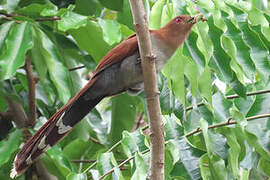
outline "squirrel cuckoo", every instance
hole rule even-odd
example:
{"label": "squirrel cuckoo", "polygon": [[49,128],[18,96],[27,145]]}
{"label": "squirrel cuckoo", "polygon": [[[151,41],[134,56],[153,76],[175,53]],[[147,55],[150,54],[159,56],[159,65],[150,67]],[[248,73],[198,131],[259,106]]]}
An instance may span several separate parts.
{"label": "squirrel cuckoo", "polygon": [[[140,62],[140,56],[138,48],[138,44],[136,34],[133,34],[105,55],[98,65],[91,80],[64,106],[58,111],[35,133],[33,137],[28,140],[16,156],[13,168],[10,175],[12,178],[24,172],[41,154],[61,140],[66,134],[70,132],[79,121],[87,115],[89,111],[95,107],[104,97],[112,96],[127,91],[132,94],[136,94],[143,90],[144,87],[142,70]],[[174,53],[178,47],[182,44],[197,21],[199,16],[191,17],[188,15],[182,15],[176,17],[163,27],[157,30],[150,30],[150,35],[152,43],[152,49],[155,56],[155,60],[157,72],[161,70],[168,60]]]}

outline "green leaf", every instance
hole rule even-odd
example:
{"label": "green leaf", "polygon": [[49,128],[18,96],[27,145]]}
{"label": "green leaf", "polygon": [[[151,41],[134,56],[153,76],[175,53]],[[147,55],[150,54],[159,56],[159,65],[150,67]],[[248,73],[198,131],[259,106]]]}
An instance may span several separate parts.
{"label": "green leaf", "polygon": [[[48,70],[51,79],[58,93],[60,100],[64,103],[66,103],[69,99],[71,94],[69,90],[70,84],[68,76],[68,70],[63,64],[61,60],[62,59],[58,51],[56,46],[49,38],[45,33],[36,27],[34,28],[35,36],[35,47],[33,53],[33,61],[38,71],[41,76],[41,80],[45,81],[44,78],[45,80],[46,71]],[[39,55],[40,58],[36,59]]]}
{"label": "green leaf", "polygon": [[129,29],[134,30],[133,19],[131,10],[130,6],[129,1],[124,0],[123,3],[123,9],[117,13],[117,21],[122,24],[126,25]]}
{"label": "green leaf", "polygon": [[104,36],[104,40],[111,46],[115,44],[120,42],[122,38],[121,32],[120,30],[121,26],[120,25],[117,21],[113,20],[106,20],[99,18],[98,17],[98,22],[102,29]]}
{"label": "green leaf", "polygon": [[198,41],[197,43],[199,37],[198,36],[195,32],[192,31],[189,36],[187,40],[186,40],[184,45],[183,54],[192,58],[192,60],[194,60],[197,65],[196,69],[198,69],[200,73],[202,72],[205,66],[205,58],[201,51],[200,52],[199,45],[197,45]]}
{"label": "green leaf", "polygon": [[[101,28],[97,22],[89,21],[88,21],[86,25],[77,29],[73,29],[69,30],[70,35],[71,34],[78,44],[78,45],[82,50],[86,50],[95,60],[97,62],[99,62],[106,54],[111,48],[103,39],[103,33]],[[91,43],[91,42],[95,42],[96,43]]]}
{"label": "green leaf", "polygon": [[[175,164],[174,167],[171,172],[171,176],[174,177],[181,176],[186,178],[184,179],[192,179],[196,180],[201,178],[199,163],[200,157],[203,153],[201,151],[193,147],[189,144],[185,138],[181,138],[183,139],[176,140],[172,140],[171,142],[173,146],[169,144],[168,144],[170,148],[169,149],[173,158]],[[167,149],[167,144],[166,147]]]}
{"label": "green leaf", "polygon": [[270,161],[269,161],[265,159],[261,158],[258,165],[260,170],[266,174],[268,175],[266,176],[270,176]]}
{"label": "green leaf", "polygon": [[206,99],[209,104],[212,105],[212,99],[211,82],[211,72],[209,67],[205,67],[204,71],[200,76],[198,81],[198,85],[200,93],[201,96]]}
{"label": "green leaf", "polygon": [[[39,16],[42,14],[44,15],[44,13],[46,11],[56,12],[52,14],[55,15],[57,12],[58,7],[54,5],[55,4],[49,2],[48,0],[46,3],[42,4],[37,3],[33,3],[20,9],[16,10],[16,13],[25,15],[30,16],[38,17]],[[46,15],[48,16],[50,14],[45,14]]]}
{"label": "green leaf", "polygon": [[99,0],[101,4],[110,9],[118,11],[121,11],[123,7],[123,2],[124,4],[123,0],[116,0],[112,1],[104,0]]}
{"label": "green leaf", "polygon": [[148,175],[148,167],[144,160],[144,158],[141,154],[136,152],[135,155],[135,167],[136,167],[135,171],[132,176],[131,180],[141,180],[146,179],[146,178]]}
{"label": "green leaf", "polygon": [[169,87],[174,93],[175,95],[180,101],[184,106],[185,104],[185,95],[184,76],[184,63],[185,57],[181,55],[181,53],[179,49],[176,52],[166,65],[162,71],[165,76],[167,77],[169,82],[170,82]]}
{"label": "green leaf", "polygon": [[93,144],[89,141],[86,142],[80,139],[76,139],[72,141],[63,149],[63,154],[64,152],[65,156],[72,160],[77,159],[81,159],[86,152],[90,149]]}
{"label": "green leaf", "polygon": [[149,27],[151,29],[157,29],[161,28],[161,20],[163,8],[166,1],[164,0],[158,0],[153,6],[151,10],[150,16]]}
{"label": "green leaf", "polygon": [[[71,173],[72,168],[70,163],[66,157],[64,155],[59,147],[55,146],[47,151],[46,153],[48,156],[46,157],[50,159],[47,159],[47,162],[45,162],[47,165],[47,169],[50,166],[51,171],[57,174],[61,175],[65,177],[70,173]],[[46,158],[45,159],[46,161]]]}
{"label": "green leaf", "polygon": [[111,121],[111,129],[110,134],[112,139],[112,143],[114,143],[120,140],[122,135],[123,130],[131,130],[136,118],[137,106],[140,102],[140,101],[139,97],[134,96],[130,96],[127,94],[122,94],[112,98],[112,112],[111,116],[112,120]]}
{"label": "green leaf", "polygon": [[165,179],[169,179],[170,175],[170,173],[172,170],[174,166],[173,157],[170,151],[167,147],[168,147],[168,145],[167,143],[165,150],[165,156],[164,171]]}
{"label": "green leaf", "polygon": [[242,36],[242,32],[240,30],[232,21],[234,19],[229,19],[229,15],[222,11],[222,15],[227,27],[228,27],[226,32],[225,35],[233,40],[234,43],[237,48],[237,51],[235,56],[234,57],[231,53],[230,55],[234,58],[235,58],[238,63],[243,67],[246,76],[250,78],[251,80],[254,78],[255,70],[255,66],[251,58],[249,53],[250,49],[246,43],[244,41]]}
{"label": "green leaf", "polygon": [[10,21],[12,22],[6,22],[8,23],[1,24],[0,29],[0,49],[2,48],[5,42],[5,40],[7,36],[10,31],[10,29],[14,23],[15,22]]}
{"label": "green leaf", "polygon": [[[193,28],[193,29],[196,33],[197,31],[198,37],[196,44],[196,46],[191,46],[193,50],[195,51],[191,53],[192,55],[192,59],[193,57],[195,61],[198,62],[198,57],[196,57],[194,53],[195,53],[196,51],[199,56],[199,52],[197,52],[196,47],[197,47],[204,56],[205,60],[205,64],[209,64],[208,63],[213,53],[214,49],[213,44],[209,36],[208,37],[208,32],[209,28],[207,24],[202,22],[198,22]],[[187,45],[192,43],[192,44],[196,42],[189,42],[188,41]],[[189,37],[188,40],[189,41]]]}
{"label": "green leaf", "polygon": [[240,178],[239,165],[239,158],[241,150],[241,147],[238,142],[237,139],[235,132],[236,129],[228,128],[223,128],[222,131],[223,136],[225,136],[227,140],[228,145],[230,146],[229,155],[229,160],[230,166],[234,175],[235,178],[238,179]]}
{"label": "green leaf", "polygon": [[204,154],[204,155],[200,157],[200,165],[201,175],[203,179],[211,179],[211,174],[209,166],[210,161],[207,155],[207,153]]}
{"label": "green leaf", "polygon": [[121,141],[121,144],[126,155],[129,156],[133,155],[134,153],[139,151],[141,152],[147,149],[146,145],[145,144],[145,136],[142,134],[141,134],[139,130],[135,130],[137,131],[130,133],[126,131],[123,132],[123,137]]}
{"label": "green leaf", "polygon": [[202,119],[200,119],[200,127],[201,127],[204,139],[206,148],[207,150],[208,156],[211,157],[213,153],[212,145],[211,140],[208,133],[208,122],[206,120]]}
{"label": "green leaf", "polygon": [[217,92],[217,93],[213,95],[213,106],[215,118],[215,120],[218,124],[218,122],[223,122],[227,121],[230,116],[230,114],[229,110],[232,106],[232,104],[229,100],[225,99],[223,95],[219,92]]}
{"label": "green leaf", "polygon": [[13,0],[11,1],[7,0],[3,2],[1,2],[0,6],[0,10],[4,9],[5,10],[9,13],[13,12],[13,11],[17,6],[20,1],[21,0]]}
{"label": "green leaf", "polygon": [[87,175],[83,173],[77,174],[73,172],[72,172],[68,174],[66,178],[66,180],[87,180]]}
{"label": "green leaf", "polygon": [[100,174],[101,175],[105,174],[105,173],[114,168],[114,170],[111,176],[113,178],[111,179],[116,179],[123,180],[122,174],[119,168],[115,167],[117,166],[117,163],[112,153],[103,153],[98,156],[98,160],[97,167]]}
{"label": "green leaf", "polygon": [[261,40],[260,39],[257,33],[251,29],[247,21],[246,20],[247,16],[244,12],[239,9],[232,6],[230,6],[234,13],[238,21],[238,23],[239,27],[242,32],[242,35],[245,42],[250,48],[250,55],[257,69],[260,73],[262,73],[264,79],[267,80],[270,68],[268,52],[265,46]]}
{"label": "green leaf", "polygon": [[[191,94],[196,98],[197,98],[198,82],[198,72],[199,74],[197,67],[198,67],[195,62],[188,58],[185,58],[184,65],[184,73],[185,75],[188,79],[190,83],[191,89]],[[209,87],[211,87],[210,85]]]}
{"label": "green leaf", "polygon": [[216,156],[213,156],[210,160],[209,166],[210,168],[211,176],[216,178],[220,180],[227,180],[227,176],[228,176],[226,169],[224,160],[223,160]]}
{"label": "green leaf", "polygon": [[5,99],[4,98],[4,94],[3,89],[4,91],[3,83],[4,82],[0,81],[0,111],[7,111],[8,107],[8,106]]}
{"label": "green leaf", "polygon": [[175,116],[171,115],[172,116],[163,116],[166,120],[166,124],[164,126],[166,134],[165,139],[165,140],[178,139],[182,138],[182,137],[184,134],[184,128],[180,126],[177,122],[178,120]]}
{"label": "green leaf", "polygon": [[75,5],[74,13],[75,12],[86,16],[93,15],[97,15],[97,17],[100,13],[103,7],[102,6],[102,5],[95,0],[76,0]]}
{"label": "green leaf", "polygon": [[234,106],[230,109],[230,112],[232,119],[236,121],[237,123],[238,124],[243,127],[247,125],[247,121],[244,115]]}
{"label": "green leaf", "polygon": [[21,130],[16,129],[16,130],[10,133],[8,137],[9,138],[3,139],[5,140],[0,141],[0,154],[1,152],[0,161],[0,168],[3,164],[7,163],[12,154],[18,149],[21,141],[22,134]]}
{"label": "green leaf", "polygon": [[230,63],[231,59],[227,53],[225,51],[221,45],[221,39],[223,32],[223,31],[216,26],[215,26],[213,17],[211,16],[209,19],[209,35],[213,43],[214,47],[214,52],[212,58],[212,62],[210,63],[214,63],[216,64],[215,68],[219,71],[219,75],[218,73],[220,79],[223,80],[232,87],[235,92],[242,97],[246,98],[246,90],[245,88],[239,81],[236,77],[235,73],[231,70]]}
{"label": "green leaf", "polygon": [[61,15],[61,19],[58,23],[58,26],[59,30],[64,31],[64,32],[71,29],[77,29],[81,27],[81,26],[85,26],[87,24],[88,18],[87,16],[83,16],[79,14],[69,11],[67,11],[67,12]]}
{"label": "green leaf", "polygon": [[8,79],[12,77],[15,73],[17,69],[24,65],[25,61],[25,55],[27,51],[33,47],[32,37],[31,30],[31,26],[28,22],[24,22],[20,24],[14,24],[10,30],[8,31],[10,31],[8,35],[5,40],[5,46],[4,50],[2,47],[3,53],[0,54],[0,65],[2,68],[2,79]]}

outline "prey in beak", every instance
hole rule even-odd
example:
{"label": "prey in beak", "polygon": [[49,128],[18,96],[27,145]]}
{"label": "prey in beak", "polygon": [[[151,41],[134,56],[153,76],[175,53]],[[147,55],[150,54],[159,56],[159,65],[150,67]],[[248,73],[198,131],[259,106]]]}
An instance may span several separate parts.
{"label": "prey in beak", "polygon": [[203,22],[208,20],[204,18],[202,13],[200,13],[196,15],[185,21],[186,24],[190,24],[188,23],[194,24],[199,21],[203,21]]}

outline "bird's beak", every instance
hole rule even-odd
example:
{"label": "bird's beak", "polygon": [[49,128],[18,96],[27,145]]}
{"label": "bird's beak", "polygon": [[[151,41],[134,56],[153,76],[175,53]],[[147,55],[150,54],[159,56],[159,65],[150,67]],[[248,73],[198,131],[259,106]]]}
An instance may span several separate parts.
{"label": "bird's beak", "polygon": [[193,24],[194,24],[199,21],[202,20],[206,20],[203,18],[203,14],[201,13],[200,13],[196,15],[185,21],[187,22],[184,23],[190,24],[188,23]]}

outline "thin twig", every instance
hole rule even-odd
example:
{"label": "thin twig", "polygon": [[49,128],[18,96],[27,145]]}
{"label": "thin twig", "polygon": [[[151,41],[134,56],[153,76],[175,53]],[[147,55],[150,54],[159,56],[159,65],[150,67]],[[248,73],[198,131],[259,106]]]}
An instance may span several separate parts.
{"label": "thin twig", "polygon": [[69,71],[74,71],[80,69],[85,68],[85,65],[81,65],[83,66],[73,67],[75,68],[70,68]]}
{"label": "thin twig", "polygon": [[[213,129],[219,127],[227,126],[230,125],[237,124],[237,122],[236,121],[232,121],[231,122],[232,118],[227,118],[229,119],[225,122],[217,124],[212,125],[207,128],[209,129]],[[252,117],[247,117],[246,120],[249,121],[262,118],[270,117],[270,114],[260,114],[262,115],[250,116]],[[198,127],[198,128],[192,131],[185,135],[185,137],[188,137],[193,135],[202,131],[200,127]]]}
{"label": "thin twig", "polygon": [[28,122],[28,126],[29,124],[32,128],[35,124],[36,114],[36,99],[35,86],[36,82],[35,78],[33,74],[33,71],[30,59],[28,58],[30,57],[26,57],[26,61],[25,68],[28,82],[29,96],[28,94],[29,104],[29,109]]}
{"label": "thin twig", "polygon": [[[71,160],[71,162],[76,163],[93,163],[97,161],[93,159],[88,159],[90,160]],[[116,160],[117,162],[121,163],[126,160]]]}
{"label": "thin twig", "polygon": [[100,141],[90,136],[89,139],[95,143],[101,145],[103,145],[99,142]]}
{"label": "thin twig", "polygon": [[131,131],[132,132],[139,128],[141,125],[142,120],[143,122],[144,117],[144,113],[143,112],[139,114],[136,118],[135,122]]}
{"label": "thin twig", "polygon": [[61,20],[61,18],[56,16],[55,17],[41,18],[35,18],[35,21],[41,22],[44,21],[54,21]]}
{"label": "thin twig", "polygon": [[[12,14],[7,13],[3,12],[0,12],[0,15],[4,15],[4,17],[2,17],[3,19],[12,20],[14,20],[11,18],[21,16],[27,17],[26,15]],[[35,18],[34,20],[39,22],[46,21],[54,21],[61,20],[61,18],[56,16],[52,17],[48,17],[40,18]]]}
{"label": "thin twig", "polygon": [[[231,118],[228,118],[228,121],[221,123],[209,126],[208,125],[208,129],[212,129],[216,128],[230,125],[237,124],[237,122],[235,121],[231,121]],[[262,118],[270,117],[270,114],[263,114],[259,115],[248,117],[246,118],[248,122],[249,121]],[[188,137],[193,135],[202,131],[200,127],[199,127],[185,135],[184,136],[184,137]],[[126,163],[127,163],[131,160],[135,158],[135,155],[134,155],[130,157],[117,166],[117,168],[120,168],[122,166]],[[116,169],[114,168],[113,168],[107,172],[100,177],[99,176],[99,180],[103,179],[105,177],[109,174],[110,174]],[[150,149],[145,149],[147,150],[140,152],[143,154],[144,154],[150,151]],[[165,144],[166,144],[169,142],[167,141]]]}
{"label": "thin twig", "polygon": [[[270,90],[260,90],[258,91],[247,93],[247,96],[259,95],[260,94],[270,93]],[[226,96],[226,99],[230,99],[239,98],[240,96],[236,94],[232,95]]]}
{"label": "thin twig", "polygon": [[[268,90],[261,90],[247,93],[246,95],[249,96],[258,95],[263,94],[270,93],[270,92],[269,88]],[[239,98],[240,96],[236,94],[233,95],[225,96],[226,99],[230,99]],[[190,106],[186,108],[186,111],[192,110],[193,108],[193,106]],[[197,107],[203,106],[204,104],[205,103],[201,102],[197,104]]]}

